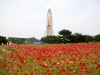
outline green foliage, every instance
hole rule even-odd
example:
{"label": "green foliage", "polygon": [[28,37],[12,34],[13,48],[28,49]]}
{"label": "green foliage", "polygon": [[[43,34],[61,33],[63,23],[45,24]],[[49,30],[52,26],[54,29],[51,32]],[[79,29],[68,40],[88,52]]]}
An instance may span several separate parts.
{"label": "green foliage", "polygon": [[71,35],[70,38],[70,42],[73,43],[74,43],[87,42],[92,42],[93,41],[93,37],[88,35],[83,35],[80,33],[75,33]]}
{"label": "green foliage", "polygon": [[94,41],[99,42],[100,42],[100,34],[96,35],[95,34]]}
{"label": "green foliage", "polygon": [[5,44],[7,43],[7,41],[6,37],[0,36],[0,46],[2,43]]}
{"label": "green foliage", "polygon": [[93,36],[88,35],[84,35],[85,37],[86,42],[92,42],[93,40]]}
{"label": "green foliage", "polygon": [[85,36],[80,33],[75,33],[74,36],[74,42],[77,43],[82,42],[86,42]]}
{"label": "green foliage", "polygon": [[60,43],[60,38],[56,36],[45,36],[47,37],[42,37],[41,40],[42,42],[47,43],[53,44],[56,43]]}
{"label": "green foliage", "polygon": [[60,31],[59,30],[59,34],[63,36],[67,36],[71,35],[72,32],[70,30],[66,30],[64,29]]}
{"label": "green foliage", "polygon": [[63,43],[68,43],[70,41],[70,37],[72,32],[68,30],[62,29],[64,30],[59,31],[59,33],[62,39]]}
{"label": "green foliage", "polygon": [[96,35],[97,36],[84,35],[80,33],[76,33],[72,34],[73,33],[69,30],[68,30],[62,29],[64,30],[59,31],[59,35],[57,36],[50,36],[42,37],[41,40],[42,42],[47,43],[53,43],[51,44],[58,43],[75,43],[88,42],[86,43],[90,42],[94,42],[92,41],[99,42],[100,42],[100,34]]}

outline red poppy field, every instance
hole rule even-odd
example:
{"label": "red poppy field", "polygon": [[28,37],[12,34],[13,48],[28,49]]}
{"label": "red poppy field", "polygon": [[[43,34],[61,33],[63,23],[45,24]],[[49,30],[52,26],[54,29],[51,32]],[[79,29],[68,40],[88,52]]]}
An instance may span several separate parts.
{"label": "red poppy field", "polygon": [[0,75],[100,75],[100,43],[80,43],[76,44],[53,44],[35,45],[8,45],[0,46]]}

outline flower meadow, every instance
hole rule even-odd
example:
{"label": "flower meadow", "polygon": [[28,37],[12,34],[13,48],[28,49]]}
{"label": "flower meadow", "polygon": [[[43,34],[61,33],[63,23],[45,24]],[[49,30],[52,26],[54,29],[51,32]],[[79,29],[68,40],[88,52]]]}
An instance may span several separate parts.
{"label": "flower meadow", "polygon": [[76,44],[77,43],[73,44],[52,44],[34,45],[23,44],[19,45],[8,45],[0,46],[0,75],[100,75],[100,43],[80,43]]}

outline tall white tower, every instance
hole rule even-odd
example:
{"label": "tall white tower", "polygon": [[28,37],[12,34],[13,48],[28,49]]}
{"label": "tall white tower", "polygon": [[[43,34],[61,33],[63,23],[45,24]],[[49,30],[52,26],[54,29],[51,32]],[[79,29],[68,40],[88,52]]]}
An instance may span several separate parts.
{"label": "tall white tower", "polygon": [[52,19],[52,13],[50,8],[47,13],[47,25],[46,32],[46,36],[52,36],[53,34],[53,26],[52,28],[53,24]]}

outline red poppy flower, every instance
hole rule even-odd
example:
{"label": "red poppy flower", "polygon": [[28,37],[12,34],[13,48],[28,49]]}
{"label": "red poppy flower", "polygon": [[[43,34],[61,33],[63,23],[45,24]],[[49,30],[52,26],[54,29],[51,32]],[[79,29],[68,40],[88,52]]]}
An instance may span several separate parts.
{"label": "red poppy flower", "polygon": [[66,73],[66,70],[62,69],[63,70],[59,70],[61,71],[59,72]]}

